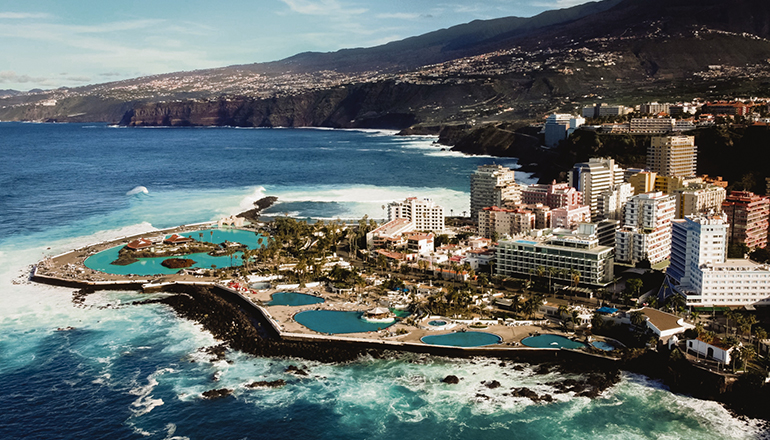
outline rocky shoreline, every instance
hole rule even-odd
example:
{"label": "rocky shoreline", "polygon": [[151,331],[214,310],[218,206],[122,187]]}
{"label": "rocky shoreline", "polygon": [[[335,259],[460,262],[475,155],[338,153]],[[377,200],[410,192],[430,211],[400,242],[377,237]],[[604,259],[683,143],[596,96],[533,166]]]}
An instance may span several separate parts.
{"label": "rocky shoreline", "polygon": [[[508,375],[507,370],[520,370],[523,364],[535,365],[534,374],[543,375],[555,372],[561,373],[565,379],[544,384],[553,387],[555,393],[572,393],[576,396],[595,398],[620,381],[621,370],[639,374],[661,381],[673,392],[722,403],[737,416],[743,416],[770,421],[770,410],[765,403],[768,396],[758,388],[739,381],[731,385],[708,371],[699,369],[679,356],[647,351],[639,355],[629,354],[615,366],[587,357],[558,357],[539,361],[511,362],[507,359],[500,359],[501,375]],[[207,349],[215,359],[225,359],[228,350],[235,350],[261,357],[295,358],[326,363],[348,363],[365,357],[376,358],[399,358],[412,362],[420,361],[411,354],[367,347],[360,347],[326,341],[322,343],[285,340],[279,339],[261,317],[219,296],[208,287],[198,286],[170,286],[171,296],[158,299],[139,301],[132,304],[162,303],[173,309],[178,316],[198,323],[224,343]],[[535,402],[547,403],[554,397],[548,394],[540,395],[526,388],[516,388],[504,393],[513,397],[526,397]],[[272,387],[283,386],[281,382],[269,383],[254,382],[253,387]],[[230,394],[222,390],[212,390],[210,398],[219,398]],[[445,377],[444,382],[451,385],[467,378]],[[293,374],[307,373],[304,369],[295,367]],[[483,384],[489,388],[497,388],[493,382]]]}

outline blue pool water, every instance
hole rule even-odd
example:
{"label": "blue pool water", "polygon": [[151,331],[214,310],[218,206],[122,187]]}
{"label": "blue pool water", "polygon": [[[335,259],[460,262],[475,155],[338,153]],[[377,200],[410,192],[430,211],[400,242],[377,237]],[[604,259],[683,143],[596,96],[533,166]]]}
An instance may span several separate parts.
{"label": "blue pool water", "polygon": [[611,351],[615,349],[615,346],[603,341],[595,341],[591,343],[592,346],[598,349],[606,351]]}
{"label": "blue pool water", "polygon": [[278,292],[273,294],[270,301],[265,304],[271,306],[281,305],[282,306],[299,306],[323,303],[325,300],[317,296],[295,292]]}
{"label": "blue pool water", "polygon": [[433,326],[444,326],[448,324],[448,322],[444,320],[432,320],[428,322],[428,325]]}
{"label": "blue pool water", "polygon": [[586,347],[585,344],[571,340],[563,336],[550,334],[545,334],[526,338],[522,340],[522,344],[529,347],[538,348],[562,348],[577,349]]}
{"label": "blue pool water", "polygon": [[497,344],[501,342],[502,338],[494,334],[483,332],[478,332],[469,331],[465,332],[459,332],[437,335],[424,336],[421,340],[424,343],[432,345],[439,345],[461,347],[476,347]]}
{"label": "blue pool water", "polygon": [[395,321],[388,323],[377,323],[367,321],[361,318],[364,315],[360,312],[356,312],[321,310],[311,310],[298,313],[294,317],[295,321],[315,332],[330,334],[349,333],[358,333],[374,331],[386,328],[394,324]]}
{"label": "blue pool water", "polygon": [[[85,263],[86,267],[105,273],[125,275],[131,274],[142,275],[176,274],[180,269],[172,269],[164,267],[161,263],[170,257],[140,258],[138,262],[126,266],[112,265],[111,262],[118,258],[119,251],[124,246],[120,245],[100,252],[86,259]],[[232,229],[210,229],[205,230],[179,234],[199,240],[220,243],[226,241],[242,243],[251,249],[255,249],[266,244],[266,238],[251,231]],[[225,267],[240,266],[242,253],[238,252],[230,256],[211,256],[206,253],[199,253],[191,254],[180,257],[194,260],[196,263],[191,267],[209,269],[213,266],[218,268]]]}

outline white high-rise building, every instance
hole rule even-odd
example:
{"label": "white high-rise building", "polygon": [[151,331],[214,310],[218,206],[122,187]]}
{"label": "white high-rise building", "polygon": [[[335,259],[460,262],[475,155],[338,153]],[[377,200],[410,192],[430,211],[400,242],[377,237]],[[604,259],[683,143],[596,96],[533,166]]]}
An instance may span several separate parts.
{"label": "white high-rise building", "polygon": [[655,264],[669,257],[671,250],[671,222],[674,218],[676,197],[658,192],[653,192],[634,196],[626,203],[624,217],[624,226],[616,232],[616,260],[622,262],[635,263],[649,259],[650,264]]}
{"label": "white high-rise building", "polygon": [[414,230],[423,231],[443,232],[445,225],[444,208],[436,204],[429,199],[425,199],[421,200],[415,197],[410,197],[400,202],[392,202],[387,205],[388,211],[388,222],[398,218],[410,220],[414,225]]}
{"label": "white high-rise building", "polygon": [[625,182],[613,186],[604,191],[599,196],[597,207],[598,214],[605,219],[618,220],[623,218],[623,210],[625,205],[634,194],[634,187],[629,183]]}
{"label": "white high-rise building", "polygon": [[624,169],[615,164],[614,160],[610,158],[592,158],[587,162],[575,164],[572,170],[569,172],[568,183],[583,194],[583,204],[590,206],[591,212],[592,220],[598,220],[604,218],[598,207],[599,198],[602,193],[616,185],[623,183],[624,179]]}
{"label": "white high-rise building", "polygon": [[671,263],[666,273],[673,281],[674,291],[685,296],[687,305],[715,307],[720,306],[770,305],[770,270],[768,266],[745,259],[726,259],[729,224],[725,213],[718,214],[694,215],[672,222],[672,240]]}
{"label": "white high-rise building", "polygon": [[470,191],[471,219],[478,222],[478,212],[485,207],[501,205],[500,200],[506,192],[504,188],[516,185],[514,177],[514,171],[500,165],[491,164],[479,166],[470,178]]}
{"label": "white high-rise building", "polygon": [[559,114],[555,113],[547,116],[544,128],[544,138],[545,146],[550,147],[554,147],[562,140],[566,139],[576,129],[584,124],[585,124],[585,119],[579,116],[575,116],[568,114]]}
{"label": "white high-rise building", "polygon": [[726,260],[728,230],[729,224],[724,213],[710,215],[690,216],[684,219],[674,220],[672,224],[672,245],[670,263],[666,273],[675,280],[679,282],[681,289],[690,290],[695,283],[694,277],[701,265],[709,263],[720,263]]}

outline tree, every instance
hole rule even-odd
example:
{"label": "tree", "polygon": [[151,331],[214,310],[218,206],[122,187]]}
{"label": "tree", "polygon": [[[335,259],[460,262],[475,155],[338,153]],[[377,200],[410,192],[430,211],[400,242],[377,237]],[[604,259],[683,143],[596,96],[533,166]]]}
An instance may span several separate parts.
{"label": "tree", "polygon": [[768,335],[766,331],[761,327],[756,327],[754,330],[754,336],[756,337],[757,345],[757,352],[759,352],[760,351],[759,346],[762,340],[767,339]]}
{"label": "tree", "polygon": [[749,248],[743,243],[733,243],[728,246],[728,253],[727,258],[744,258],[745,254],[749,253]]}
{"label": "tree", "polygon": [[638,328],[642,328],[640,327],[646,322],[647,318],[645,314],[642,311],[638,310],[630,313],[630,319],[632,324]]}
{"label": "tree", "polygon": [[559,269],[558,269],[554,267],[549,267],[548,270],[549,277],[549,281],[548,292],[551,293],[552,291],[552,281],[553,277],[557,274]]}
{"label": "tree", "polygon": [[567,305],[561,304],[563,305],[559,305],[557,312],[559,319],[563,320],[565,315],[566,316],[567,316],[569,312]]}
{"label": "tree", "polygon": [[638,297],[642,287],[643,287],[643,283],[641,279],[637,278],[633,278],[626,281],[626,286],[629,291],[633,297]]}
{"label": "tree", "polygon": [[738,349],[739,355],[743,365],[743,370],[746,371],[749,362],[753,361],[756,357],[756,353],[752,346],[748,345],[743,345]]}
{"label": "tree", "polygon": [[570,272],[572,282],[573,286],[571,286],[577,288],[580,282],[580,272],[574,269],[573,268]]}

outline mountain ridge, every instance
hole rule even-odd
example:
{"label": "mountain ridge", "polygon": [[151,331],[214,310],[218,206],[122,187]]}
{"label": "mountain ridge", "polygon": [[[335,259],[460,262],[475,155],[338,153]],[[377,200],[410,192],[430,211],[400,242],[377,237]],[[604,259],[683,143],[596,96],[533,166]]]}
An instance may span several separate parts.
{"label": "mountain ridge", "polygon": [[[574,111],[584,103],[613,100],[629,104],[658,99],[718,98],[739,94],[770,95],[770,2],[747,0],[720,1],[714,0],[606,0],[543,13],[531,18],[509,17],[463,24],[371,48],[346,49],[329,53],[302,53],[279,61],[159,75],[95,85],[0,98],[0,120],[106,121],[135,125],[186,125],[231,123],[260,126],[308,124],[335,127],[359,127],[391,121],[394,128],[404,128],[403,124],[439,125],[539,119],[550,110]],[[713,71],[714,64],[725,68]]]}

